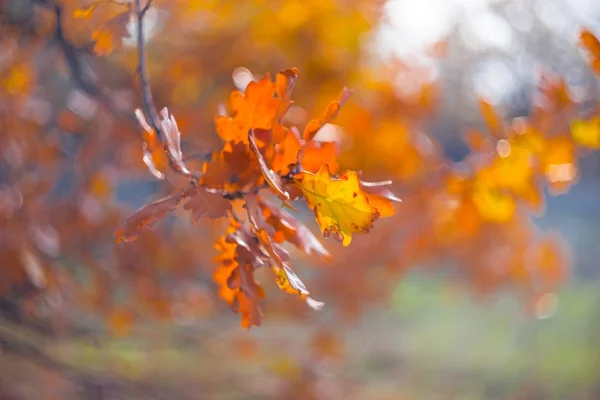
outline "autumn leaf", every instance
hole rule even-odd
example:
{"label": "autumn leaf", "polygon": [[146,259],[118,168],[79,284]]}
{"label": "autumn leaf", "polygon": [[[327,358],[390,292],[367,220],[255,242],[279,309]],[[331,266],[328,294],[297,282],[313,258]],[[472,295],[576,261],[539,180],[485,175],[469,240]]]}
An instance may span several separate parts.
{"label": "autumn leaf", "polygon": [[146,165],[152,175],[159,179],[165,179],[165,175],[163,171],[165,171],[169,163],[168,158],[156,133],[146,120],[142,110],[138,108],[135,111],[135,115],[139,123],[143,130],[142,136],[144,140],[142,147],[143,151],[143,161]]}
{"label": "autumn leaf", "polygon": [[116,231],[116,243],[123,241],[127,242],[135,240],[138,236],[140,230],[147,226],[151,226],[167,214],[175,210],[183,197],[182,193],[174,195],[171,195],[155,201],[144,206],[139,209],[127,219],[124,226]]}
{"label": "autumn leaf", "polygon": [[290,200],[290,195],[284,188],[284,183],[281,177],[269,168],[266,163],[263,157],[258,148],[254,139],[254,131],[250,130],[248,137],[249,145],[257,160],[263,175],[265,179],[269,185],[278,196],[283,200]]}
{"label": "autumn leaf", "polygon": [[294,272],[283,260],[279,253],[284,249],[276,250],[276,243],[273,243],[265,230],[260,230],[256,232],[257,237],[261,240],[271,258],[272,262],[271,266],[276,276],[276,281],[280,289],[288,293],[298,295],[307,302],[310,307],[318,311],[324,304],[309,297],[309,292],[304,284]]}
{"label": "autumn leaf", "polygon": [[236,191],[253,184],[259,184],[262,179],[261,171],[256,158],[250,151],[249,147],[245,144],[241,142],[228,142],[223,146],[222,150],[214,152],[211,160],[207,162],[203,165],[203,169],[201,183],[206,186],[213,189],[223,189],[227,191]]}
{"label": "autumn leaf", "polygon": [[93,3],[87,7],[83,8],[78,8],[72,13],[73,18],[80,19],[90,19],[93,13],[99,4],[100,3]]}
{"label": "autumn leaf", "polygon": [[230,99],[231,106],[234,112],[233,117],[218,115],[215,119],[215,123],[217,132],[222,139],[229,142],[230,141],[248,143],[248,133],[251,129],[272,130],[282,99],[274,97],[276,90],[276,85],[271,81],[270,74],[267,74],[257,82],[253,81],[248,84],[244,93],[237,91],[232,92]]}
{"label": "autumn leaf", "polygon": [[360,181],[361,188],[365,196],[367,197],[369,204],[377,210],[382,218],[394,216],[395,212],[393,202],[401,202],[402,200],[393,194],[389,187],[392,183],[391,181],[371,182]]}
{"label": "autumn leaf", "polygon": [[231,203],[220,194],[211,192],[204,188],[196,188],[190,195],[189,200],[183,205],[183,209],[191,211],[193,221],[197,221],[201,218],[205,217],[212,218],[219,218],[227,215],[227,211],[232,209]]}
{"label": "autumn leaf", "polygon": [[329,253],[306,225],[280,207],[274,206],[259,198],[258,204],[267,223],[271,225],[274,230],[273,237],[275,241],[280,242],[287,241],[293,244],[305,254],[315,254],[323,257],[327,259],[331,257]]}
{"label": "autumn leaf", "polygon": [[331,173],[337,173],[339,170],[339,164],[337,160],[337,157],[339,153],[339,144],[335,142],[326,142],[308,141],[302,150],[300,163],[303,169],[310,172],[315,173],[326,163],[329,165]]}
{"label": "autumn leaf", "polygon": [[234,269],[227,281],[228,287],[237,292],[231,307],[235,312],[239,312],[242,316],[242,327],[248,329],[253,325],[258,327],[262,321],[262,311],[258,302],[259,298],[263,298],[265,295],[264,289],[256,281],[254,277],[254,267],[251,261],[251,257],[245,248],[238,246],[237,250],[236,259],[238,267]]}
{"label": "autumn leaf", "polygon": [[360,188],[360,182],[356,172],[351,171],[338,179],[332,178],[330,172],[328,164],[324,164],[322,168],[315,174],[304,172],[301,178],[296,180],[298,186],[302,191],[309,206],[313,211],[323,234],[326,237],[332,236],[346,247],[350,244],[353,233],[367,233],[372,228],[373,224],[380,216],[378,211],[368,203],[368,199]]}
{"label": "autumn leaf", "polygon": [[91,38],[94,43],[94,53],[97,55],[102,56],[110,54],[115,48],[120,47],[122,38],[127,31],[126,27],[130,17],[130,10],[123,12],[108,20],[104,25],[104,26],[94,31]]}
{"label": "autumn leaf", "polygon": [[272,170],[282,175],[287,175],[298,164],[300,155],[302,148],[302,142],[296,129],[291,128],[284,140],[275,145],[275,149],[273,158],[271,165]]}
{"label": "autumn leaf", "polygon": [[354,91],[345,87],[340,95],[338,100],[330,103],[327,108],[324,114],[321,118],[314,119],[309,122],[305,128],[303,135],[303,139],[307,141],[312,140],[319,130],[325,125],[333,121],[341,108],[345,103],[349,99],[353,92]]}
{"label": "autumn leaf", "polygon": [[600,117],[595,117],[588,120],[575,120],[571,122],[571,134],[575,142],[586,147],[595,149],[600,148]]}
{"label": "autumn leaf", "polygon": [[110,30],[102,28],[103,29],[98,29],[93,32],[91,39],[95,42],[94,47],[94,53],[97,55],[102,56],[110,54],[114,50],[113,35]]}
{"label": "autumn leaf", "polygon": [[179,172],[187,175],[191,175],[191,173],[184,164],[183,159],[180,142],[180,132],[176,121],[173,115],[169,113],[168,109],[165,106],[161,111],[161,118],[160,122],[162,131],[165,136],[167,144],[167,148],[170,155],[171,160]]}

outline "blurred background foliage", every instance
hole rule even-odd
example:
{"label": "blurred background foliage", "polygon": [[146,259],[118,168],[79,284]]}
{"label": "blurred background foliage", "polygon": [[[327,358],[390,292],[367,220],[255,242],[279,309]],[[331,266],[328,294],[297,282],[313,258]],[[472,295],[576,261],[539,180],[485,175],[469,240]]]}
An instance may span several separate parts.
{"label": "blurred background foliage", "polygon": [[[220,104],[227,104],[237,67],[246,67],[257,76],[296,66],[300,72],[288,121],[301,126],[324,109],[346,85],[356,91],[335,122],[321,133],[342,141],[341,168],[361,171],[368,180],[393,179],[395,192],[404,199],[394,218],[380,222],[370,234],[357,238],[348,249],[325,241],[334,261],[326,263],[299,255],[294,263],[314,296],[327,304],[321,313],[310,312],[301,301],[268,285],[263,326],[246,332],[218,297],[212,278],[215,241],[226,227],[226,221],[204,221],[192,226],[186,214],[178,214],[145,231],[136,242],[115,245],[114,232],[134,209],[169,192],[169,183],[155,181],[142,161],[141,134],[132,112],[140,104],[133,22],[129,20],[126,1],[42,0],[0,0],[0,397],[10,399],[174,399],[592,399],[600,397],[598,241],[600,180],[600,157],[594,152],[574,149],[568,121],[597,112],[598,81],[577,41],[582,27],[600,33],[600,6],[592,0],[365,0],[277,1],[154,0],[146,16],[148,65],[156,106],[168,106],[179,122],[187,164],[200,169],[205,156],[221,145],[212,123]],[[494,131],[494,120],[508,131],[523,120],[557,143],[541,162],[570,165],[570,173],[527,192],[498,197],[469,193],[468,184],[485,179],[462,171],[486,171],[473,132],[488,132],[478,143],[495,147],[506,138]],[[528,169],[518,162],[502,175],[509,186]],[[315,233],[308,209],[299,210]]]}

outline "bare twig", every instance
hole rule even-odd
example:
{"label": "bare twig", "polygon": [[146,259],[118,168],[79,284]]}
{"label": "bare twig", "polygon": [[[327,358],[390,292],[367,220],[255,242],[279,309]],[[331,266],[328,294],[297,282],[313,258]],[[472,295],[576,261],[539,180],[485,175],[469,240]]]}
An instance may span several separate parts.
{"label": "bare twig", "polygon": [[145,6],[142,7],[142,0],[135,0],[135,11],[137,23],[138,66],[137,70],[140,80],[143,109],[144,113],[149,117],[149,122],[164,147],[165,151],[168,155],[171,168],[176,172],[188,177],[192,186],[196,186],[199,179],[199,175],[181,168],[179,164],[175,161],[168,150],[168,138],[166,133],[161,128],[157,111],[154,105],[146,63],[146,54],[144,32],[144,16],[152,4],[152,0],[148,0]]}

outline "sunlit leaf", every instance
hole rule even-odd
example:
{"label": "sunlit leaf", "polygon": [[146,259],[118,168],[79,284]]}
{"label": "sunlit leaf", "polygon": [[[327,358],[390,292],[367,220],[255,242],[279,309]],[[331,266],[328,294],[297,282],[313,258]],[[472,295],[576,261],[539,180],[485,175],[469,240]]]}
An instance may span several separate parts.
{"label": "sunlit leaf", "polygon": [[305,128],[303,135],[303,139],[308,141],[313,139],[319,130],[325,125],[333,121],[341,108],[345,103],[349,99],[353,92],[354,91],[345,87],[340,95],[339,99],[330,103],[327,108],[324,114],[321,118],[314,119],[309,122]]}
{"label": "sunlit leaf", "polygon": [[305,172],[296,182],[304,194],[308,205],[314,212],[318,223],[325,237],[332,236],[346,247],[350,244],[353,233],[367,233],[372,228],[373,224],[380,216],[377,210],[370,205],[367,198],[360,188],[360,182],[356,173],[351,171],[338,179],[332,178],[327,163],[315,174]]}

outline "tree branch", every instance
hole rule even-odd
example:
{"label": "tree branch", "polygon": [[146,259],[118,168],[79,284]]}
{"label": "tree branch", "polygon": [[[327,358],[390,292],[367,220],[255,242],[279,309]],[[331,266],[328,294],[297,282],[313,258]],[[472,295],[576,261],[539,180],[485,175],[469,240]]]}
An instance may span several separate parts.
{"label": "tree branch", "polygon": [[191,186],[196,186],[199,179],[199,175],[181,168],[177,162],[173,158],[168,148],[170,138],[166,134],[161,128],[158,115],[154,104],[146,64],[146,53],[144,33],[144,16],[152,4],[152,0],[148,0],[145,6],[142,7],[141,0],[135,0],[135,10],[137,22],[137,37],[138,59],[138,66],[137,70],[140,80],[142,100],[144,114],[148,116],[150,125],[154,130],[168,156],[171,168],[176,172],[189,178]]}

